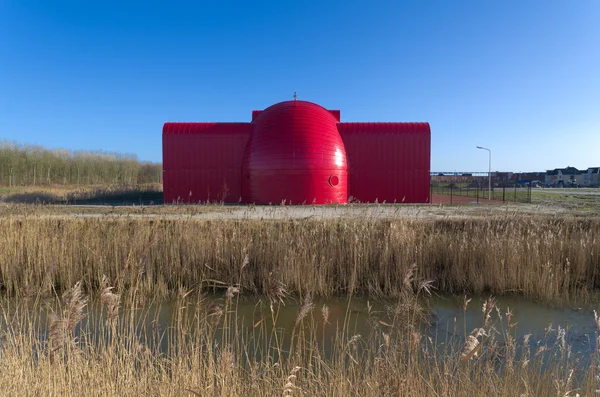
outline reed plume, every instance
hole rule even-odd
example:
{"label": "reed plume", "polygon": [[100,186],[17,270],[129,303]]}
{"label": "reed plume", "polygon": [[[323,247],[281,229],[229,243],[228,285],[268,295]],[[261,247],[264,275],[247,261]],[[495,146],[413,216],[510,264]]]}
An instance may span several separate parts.
{"label": "reed plume", "polygon": [[310,293],[306,293],[303,303],[297,312],[297,314],[295,320],[295,326],[297,327],[308,314],[312,311],[314,307],[314,303],[312,297]]}
{"label": "reed plume", "polygon": [[106,320],[107,324],[113,329],[117,320],[120,304],[120,296],[111,292],[115,287],[110,286],[109,281],[107,276],[103,275],[102,279],[101,288],[101,302],[106,311]]}
{"label": "reed plume", "polygon": [[87,304],[87,299],[82,292],[81,282],[77,282],[72,288],[63,293],[62,298],[62,307],[59,313],[52,311],[48,317],[48,331],[50,346],[50,358],[54,360],[54,354],[61,349],[70,352],[75,351],[77,344],[77,340],[74,334],[76,328],[80,321],[86,317],[83,311]]}

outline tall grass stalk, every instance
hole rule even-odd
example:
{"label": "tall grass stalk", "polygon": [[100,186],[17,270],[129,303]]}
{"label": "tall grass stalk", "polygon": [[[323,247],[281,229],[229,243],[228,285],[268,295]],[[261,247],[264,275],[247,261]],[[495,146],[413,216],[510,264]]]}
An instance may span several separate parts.
{"label": "tall grass stalk", "polygon": [[[111,310],[85,312],[81,305],[87,298],[76,283],[62,299],[50,296],[32,301],[29,306],[6,299],[1,300],[0,387],[3,395],[45,396],[136,396],[140,395],[171,396],[187,395],[214,396],[356,396],[407,395],[430,396],[558,396],[593,395],[600,385],[597,375],[600,363],[596,354],[588,363],[573,355],[559,326],[537,342],[546,351],[535,355],[530,354],[529,337],[516,341],[509,337],[514,326],[508,315],[490,306],[493,301],[488,300],[483,311],[481,328],[475,328],[460,356],[460,340],[449,340],[443,349],[428,336],[427,327],[409,316],[422,310],[416,307],[400,313],[395,307],[415,306],[417,290],[406,290],[389,310],[397,315],[386,324],[377,313],[369,311],[369,321],[374,325],[368,334],[358,335],[351,326],[343,332],[336,324],[327,325],[320,316],[305,315],[308,309],[301,309],[300,319],[288,318],[289,324],[278,324],[289,329],[301,327],[295,335],[280,346],[273,345],[268,335],[280,331],[255,318],[251,329],[241,324],[237,301],[224,296],[229,313],[215,321],[209,306],[203,304],[203,298],[181,289],[171,323],[161,327],[158,318],[151,315],[149,309],[133,310],[134,302],[124,302],[124,306],[136,314],[120,313],[116,319],[111,319]],[[50,323],[44,318],[45,306],[61,307],[66,319],[73,310],[79,323],[69,325],[70,347],[57,359]],[[329,327],[324,344],[318,330],[325,326]],[[106,310],[112,303],[105,299],[102,303]],[[350,325],[350,319],[340,319]]]}
{"label": "tall grass stalk", "polygon": [[[274,302],[289,293],[302,296],[309,292],[316,296],[359,293],[375,296],[400,297],[409,270],[420,278],[432,280],[438,291],[452,293],[517,293],[549,301],[568,301],[574,298],[585,298],[600,285],[600,221],[563,218],[505,218],[458,220],[284,220],[278,221],[174,220],[135,218],[113,219],[84,219],[25,216],[0,218],[0,286],[9,296],[23,296],[52,289],[60,293],[81,280],[85,291],[101,289],[103,275],[114,281],[114,286],[126,301],[134,293],[138,301],[176,297],[180,288],[197,292],[232,287],[239,288],[242,292],[265,294]],[[221,285],[210,280],[221,280]]]}

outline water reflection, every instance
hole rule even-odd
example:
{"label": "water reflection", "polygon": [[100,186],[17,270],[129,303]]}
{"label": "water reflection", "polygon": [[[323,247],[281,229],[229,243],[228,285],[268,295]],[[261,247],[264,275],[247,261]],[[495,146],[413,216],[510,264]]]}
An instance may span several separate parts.
{"label": "water reflection", "polygon": [[[596,345],[596,326],[593,313],[593,307],[589,305],[571,308],[565,307],[555,307],[518,296],[505,296],[497,298],[497,308],[492,313],[490,322],[491,328],[498,336],[498,340],[505,340],[506,333],[510,332],[511,336],[516,339],[517,344],[521,349],[525,340],[529,341],[528,347],[534,351],[541,351],[540,347],[551,349],[558,348],[561,342],[559,331],[559,327],[565,330],[564,339],[573,356],[578,356],[582,362],[588,362]],[[482,326],[483,322],[482,306],[486,299],[480,296],[472,298],[465,313],[464,306],[464,298],[457,296],[431,298],[427,301],[436,324],[428,330],[439,346],[453,342],[462,343],[465,337],[474,329]],[[512,315],[511,323],[517,324],[509,330],[506,314],[509,310]]]}
{"label": "water reflection", "polygon": [[[275,303],[271,305],[268,299],[237,296],[228,303],[223,295],[211,295],[198,302],[192,298],[186,303],[171,301],[135,309],[124,309],[120,312],[118,321],[139,336],[141,341],[154,349],[167,353],[173,339],[171,334],[179,327],[191,335],[198,329],[206,329],[193,324],[204,321],[211,321],[211,317],[207,317],[208,307],[217,305],[222,308],[223,314],[214,325],[214,343],[218,344],[223,337],[237,337],[249,344],[247,348],[260,356],[260,349],[277,343],[284,352],[288,350],[290,337],[295,332],[313,332],[326,355],[341,334],[346,340],[358,335],[367,339],[374,330],[386,333],[386,327],[392,322],[390,308],[395,303],[388,301],[375,301],[360,297],[315,300],[313,308],[299,324],[297,316],[301,305],[301,301],[287,300],[285,304]],[[518,296],[497,297],[497,309],[492,312],[491,325],[499,335],[507,332],[506,314],[509,309],[512,313],[512,322],[518,324],[509,331],[521,343],[526,334],[531,334],[530,339],[533,348],[543,340],[556,339],[557,325],[566,329],[565,339],[575,353],[589,356],[595,349],[596,326],[591,305],[574,308],[553,307]],[[463,296],[437,296],[423,299],[422,303],[430,314],[430,322],[419,331],[437,345],[442,346],[452,343],[461,344],[465,336],[483,324],[482,304],[487,297],[478,296],[472,297],[465,313]],[[103,320],[99,303],[92,301],[87,308],[87,316],[79,328],[89,333],[87,340],[98,343],[106,338],[106,330],[100,335],[100,324]],[[41,309],[39,321],[34,324],[42,341],[47,338],[47,309]],[[11,317],[10,312],[18,309],[14,302],[3,305],[6,313],[0,326],[5,327]],[[230,329],[234,323],[236,329]]]}

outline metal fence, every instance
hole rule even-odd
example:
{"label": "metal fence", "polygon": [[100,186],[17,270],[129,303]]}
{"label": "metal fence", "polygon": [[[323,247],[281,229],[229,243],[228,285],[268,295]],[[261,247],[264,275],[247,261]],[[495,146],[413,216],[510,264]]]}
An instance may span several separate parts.
{"label": "metal fence", "polygon": [[[432,182],[430,186],[431,194],[449,195],[451,204],[454,197],[470,197],[474,199],[478,202],[488,200],[488,186],[480,184],[470,184],[450,183],[442,184]],[[531,184],[525,184],[523,185],[515,184],[512,186],[493,186],[491,190],[491,200],[506,202],[512,202],[531,203]]]}

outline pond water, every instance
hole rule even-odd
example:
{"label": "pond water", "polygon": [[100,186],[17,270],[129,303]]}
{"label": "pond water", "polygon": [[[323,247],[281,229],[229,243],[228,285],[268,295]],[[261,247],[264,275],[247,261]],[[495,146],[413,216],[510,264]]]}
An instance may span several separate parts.
{"label": "pond water", "polygon": [[[556,342],[558,325],[565,330],[565,342],[571,346],[573,353],[588,356],[595,350],[596,328],[592,305],[573,307],[555,307],[518,296],[495,297],[497,309],[492,312],[490,323],[500,336],[507,331],[506,313],[509,309],[512,313],[512,322],[517,324],[510,332],[520,345],[528,333],[532,349],[542,340]],[[333,342],[343,329],[346,337],[357,335],[367,337],[376,326],[385,332],[387,325],[393,321],[390,308],[395,302],[374,301],[359,297],[315,300],[313,309],[303,320],[304,324],[310,324],[324,344],[324,351],[331,349],[325,344]],[[211,305],[229,309],[225,315],[236,318],[237,329],[227,331],[247,335],[255,329],[262,329],[263,334],[270,334],[274,331],[284,340],[293,333],[301,303],[290,299],[283,304],[276,304],[272,313],[268,300],[249,297],[235,297],[227,307],[223,295],[214,295],[207,298],[199,305],[205,309]],[[465,336],[474,329],[482,326],[483,320],[482,305],[488,297],[478,296],[472,297],[465,313],[463,307],[465,299],[461,296],[435,296],[422,299],[421,303],[426,310],[429,324],[420,330],[423,336],[439,346],[463,342]],[[198,320],[194,314],[199,313],[194,297],[183,307],[175,301],[152,304],[137,310],[126,309],[121,310],[118,321],[135,327],[135,333],[141,336],[156,335],[167,335],[175,326],[177,317],[182,315],[189,329],[194,330],[193,322]],[[95,325],[102,321],[99,302],[91,302],[87,308],[87,316],[81,327],[94,334]],[[46,312],[42,311],[38,324],[40,337],[46,339]],[[169,337],[153,339],[159,350],[166,352],[169,344]],[[216,326],[215,338],[221,338],[223,328],[222,322]],[[327,324],[323,319],[323,306],[327,308]],[[95,335],[96,341],[103,336]],[[547,331],[550,324],[553,331]]]}
{"label": "pond water", "polygon": [[[502,317],[502,322],[496,310],[492,313],[491,323],[495,330],[501,334],[507,332],[506,312],[510,310],[512,314],[511,322],[517,324],[511,328],[511,335],[516,338],[518,345],[523,342],[525,335],[529,334],[530,346],[535,352],[536,347],[545,342],[551,344],[556,342],[559,326],[565,330],[565,343],[571,347],[573,354],[577,354],[587,357],[595,350],[597,330],[593,310],[596,308],[589,304],[572,307],[558,307],[538,302],[520,296],[503,296],[497,298],[497,307]],[[456,296],[431,298],[429,302],[434,320],[434,326],[429,329],[438,342],[454,338],[464,341],[465,327],[467,335],[475,328],[482,326],[483,318],[482,306],[487,297],[473,297],[465,314],[463,307],[464,298]]]}

